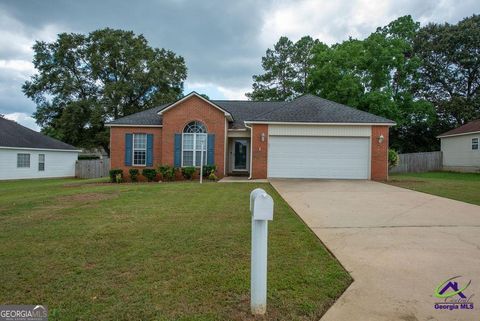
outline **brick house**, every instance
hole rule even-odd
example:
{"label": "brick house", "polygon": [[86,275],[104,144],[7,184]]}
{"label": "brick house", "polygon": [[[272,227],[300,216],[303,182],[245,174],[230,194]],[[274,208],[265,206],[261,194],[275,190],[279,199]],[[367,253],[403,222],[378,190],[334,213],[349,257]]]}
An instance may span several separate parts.
{"label": "brick house", "polygon": [[110,128],[111,168],[122,168],[126,174],[130,168],[156,167],[167,164],[174,167],[199,166],[203,155],[204,164],[217,165],[217,176],[244,175],[250,178],[309,178],[386,180],[388,176],[388,139],[389,127],[395,124],[390,120],[312,95],[305,95],[288,102],[271,102],[220,100],[209,100],[193,92],[174,103],[163,105],[118,119],[107,124]]}

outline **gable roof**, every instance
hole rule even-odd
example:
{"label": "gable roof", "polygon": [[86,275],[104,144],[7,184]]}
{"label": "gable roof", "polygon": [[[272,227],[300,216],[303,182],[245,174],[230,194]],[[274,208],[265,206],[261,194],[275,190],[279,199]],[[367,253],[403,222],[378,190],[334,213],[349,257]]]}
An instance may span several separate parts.
{"label": "gable roof", "polygon": [[446,132],[436,137],[439,138],[451,136],[463,135],[473,133],[479,132],[480,134],[480,119],[479,119],[468,122],[468,123],[454,129]]}
{"label": "gable roof", "polygon": [[21,125],[13,121],[0,117],[0,148],[4,147],[11,148],[21,148],[44,149],[51,149],[66,150],[79,151],[78,148],[32,130]]}
{"label": "gable roof", "polygon": [[[267,123],[271,122],[302,123],[321,123],[330,124],[334,123],[355,124],[378,124],[395,125],[393,121],[382,117],[312,95],[308,94],[291,101],[286,102],[264,101],[230,100],[206,100],[226,113],[232,116],[229,126],[230,129],[245,129],[245,123]],[[173,103],[153,108],[109,122],[106,126],[162,126],[162,112],[172,107]]]}
{"label": "gable roof", "polygon": [[205,98],[194,91],[191,92],[191,93],[185,96],[179,100],[166,106],[159,111],[158,114],[162,114],[166,111],[172,108],[173,108],[184,101],[192,97],[196,97],[202,100],[208,104],[219,110],[223,112],[229,121],[233,121],[233,118],[231,114],[227,111],[213,102],[214,101]]}

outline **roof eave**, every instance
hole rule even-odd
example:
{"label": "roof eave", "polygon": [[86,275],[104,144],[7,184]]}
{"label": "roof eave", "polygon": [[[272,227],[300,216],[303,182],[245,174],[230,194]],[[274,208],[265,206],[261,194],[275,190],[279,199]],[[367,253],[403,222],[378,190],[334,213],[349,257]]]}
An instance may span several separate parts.
{"label": "roof eave", "polygon": [[442,134],[436,137],[437,139],[444,138],[459,136],[474,134],[480,134],[480,131],[471,131],[473,132],[468,132],[453,134],[446,134],[448,135]]}
{"label": "roof eave", "polygon": [[155,127],[163,127],[163,125],[151,125],[133,124],[116,124],[111,123],[103,125],[106,127]]}

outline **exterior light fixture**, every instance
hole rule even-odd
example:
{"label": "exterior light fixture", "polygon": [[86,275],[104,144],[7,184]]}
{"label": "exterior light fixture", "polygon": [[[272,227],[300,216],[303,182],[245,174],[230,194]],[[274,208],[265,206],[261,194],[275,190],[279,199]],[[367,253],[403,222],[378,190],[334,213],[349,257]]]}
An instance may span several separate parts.
{"label": "exterior light fixture", "polygon": [[384,140],[384,136],[382,134],[378,137],[378,141],[381,145],[382,144]]}
{"label": "exterior light fixture", "polygon": [[264,142],[265,140],[265,133],[261,133],[261,141]]}

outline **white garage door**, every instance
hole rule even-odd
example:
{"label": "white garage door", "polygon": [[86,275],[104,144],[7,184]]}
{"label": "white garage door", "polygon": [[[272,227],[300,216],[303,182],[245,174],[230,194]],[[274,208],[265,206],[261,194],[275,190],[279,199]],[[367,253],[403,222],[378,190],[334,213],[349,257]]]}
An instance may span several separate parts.
{"label": "white garage door", "polygon": [[340,179],[368,179],[369,157],[369,138],[363,137],[316,137],[282,136],[269,136],[268,163],[268,176],[274,178],[317,178]]}

